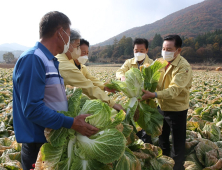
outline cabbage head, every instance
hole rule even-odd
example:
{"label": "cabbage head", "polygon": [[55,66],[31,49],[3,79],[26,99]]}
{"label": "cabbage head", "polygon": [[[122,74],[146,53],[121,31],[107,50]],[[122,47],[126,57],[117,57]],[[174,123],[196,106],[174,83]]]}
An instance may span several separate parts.
{"label": "cabbage head", "polygon": [[116,126],[120,124],[125,118],[125,112],[121,111],[111,115],[111,108],[107,104],[102,102],[99,100],[86,100],[86,98],[82,99],[82,90],[77,88],[69,99],[69,110],[66,112],[61,112],[67,116],[74,117],[78,115],[88,113],[93,115],[87,117],[85,121],[94,126],[98,127],[101,130],[96,134],[89,138],[78,133],[71,129],[61,128],[57,130],[45,129],[45,135],[48,142],[43,145],[40,150],[37,160],[35,169],[40,170],[46,169],[51,170],[69,170],[73,169],[84,170],[103,170],[108,166],[105,164],[113,162],[117,160],[124,154],[126,145],[126,141],[125,136],[121,132],[116,129]]}

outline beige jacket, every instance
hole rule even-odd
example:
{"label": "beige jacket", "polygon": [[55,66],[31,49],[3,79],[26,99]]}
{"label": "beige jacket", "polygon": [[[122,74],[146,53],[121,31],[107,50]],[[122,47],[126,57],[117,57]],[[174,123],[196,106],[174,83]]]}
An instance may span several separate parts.
{"label": "beige jacket", "polygon": [[[122,65],[120,69],[118,69],[116,73],[116,77],[119,79],[121,79],[122,76],[125,76],[125,73],[129,70],[131,69],[129,68],[135,67],[133,68],[138,68],[138,65],[135,59],[136,58],[130,58],[132,59],[127,59],[123,65]],[[143,65],[144,64],[149,63],[147,64],[152,64],[153,60],[149,58],[147,54],[146,55]]]}
{"label": "beige jacket", "polygon": [[162,111],[182,111],[188,109],[189,105],[189,91],[191,87],[192,83],[192,70],[190,65],[187,61],[186,59],[179,55],[178,55],[176,59],[170,64],[166,71],[164,67],[161,71],[161,76],[158,85],[157,90],[157,94],[158,102]]}
{"label": "beige jacket", "polygon": [[101,90],[104,90],[104,86],[105,87],[103,82],[99,80],[95,77],[90,74],[87,69],[86,66],[81,64],[81,71],[84,76],[88,79],[92,81],[94,86],[98,86]]}
{"label": "beige jacket", "polygon": [[56,56],[55,56],[58,60],[60,62],[59,65],[59,70],[62,77],[63,77],[65,86],[68,85],[76,87],[82,88],[84,94],[85,94],[91,98],[92,99],[99,99],[104,102],[108,103],[110,107],[113,107],[115,103],[106,93],[97,86],[95,86],[91,80],[86,78],[80,70],[75,66],[74,62],[68,59],[66,55],[67,54],[60,54]]}

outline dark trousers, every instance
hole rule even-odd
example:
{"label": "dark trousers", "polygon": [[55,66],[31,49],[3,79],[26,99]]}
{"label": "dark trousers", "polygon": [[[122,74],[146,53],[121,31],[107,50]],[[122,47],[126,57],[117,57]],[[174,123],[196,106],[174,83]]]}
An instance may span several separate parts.
{"label": "dark trousers", "polygon": [[136,135],[145,143],[149,143],[152,144],[151,136],[146,134],[145,130],[142,130],[138,132],[137,133]]}
{"label": "dark trousers", "polygon": [[21,155],[21,162],[23,169],[23,170],[27,170],[34,169],[32,166],[33,163],[34,165],[37,159],[38,154],[40,147],[44,144],[42,143],[24,143],[22,144]]}
{"label": "dark trousers", "polygon": [[159,137],[159,144],[161,148],[163,151],[163,155],[170,156],[170,146],[169,137],[171,132],[172,138],[172,147],[171,156],[174,160],[175,161],[174,170],[182,170],[184,169],[183,165],[185,160],[185,151],[186,131],[187,110],[175,112],[171,111],[162,111],[159,107],[159,111],[164,117],[164,119],[162,133]]}

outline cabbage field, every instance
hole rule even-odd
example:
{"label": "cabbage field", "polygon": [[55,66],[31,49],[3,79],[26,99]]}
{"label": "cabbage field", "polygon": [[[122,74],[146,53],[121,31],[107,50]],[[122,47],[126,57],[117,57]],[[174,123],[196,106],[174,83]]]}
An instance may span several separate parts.
{"label": "cabbage field", "polygon": [[[90,112],[90,108],[96,107],[101,109],[101,113],[104,109],[111,114],[105,119],[108,121],[98,121],[101,117],[99,116],[100,112],[87,119],[90,124],[94,124],[104,130],[98,135],[91,139],[87,139],[79,134],[77,134],[75,139],[71,132],[61,128],[63,141],[58,141],[50,142],[50,138],[58,133],[51,130],[46,131],[49,135],[48,144],[43,147],[44,160],[48,158],[45,151],[56,150],[52,147],[60,148],[61,154],[56,163],[56,157],[53,163],[60,169],[69,167],[71,169],[84,169],[88,170],[90,166],[99,169],[100,167],[104,170],[140,170],[138,169],[147,170],[172,169],[174,163],[172,159],[162,155],[162,151],[158,146],[158,137],[161,124],[159,121],[161,117],[156,117],[157,123],[150,122],[153,128],[151,129],[143,126],[143,120],[139,119],[133,126],[129,125],[131,118],[118,125],[123,119],[122,112],[116,113],[112,110],[108,108],[102,103],[96,100],[91,101],[81,105],[80,103],[88,99],[77,90],[75,96],[79,96],[79,107],[81,108],[80,115],[86,112]],[[222,72],[194,71],[193,81],[193,85],[190,91],[190,107],[188,112],[187,125],[186,150],[186,160],[185,165],[186,170],[216,170],[222,169],[222,138],[221,134],[222,126]],[[12,69],[0,69],[0,159],[0,169],[21,169],[21,165],[20,161],[21,157],[20,153],[21,149],[21,145],[16,142],[13,129],[12,106]],[[89,67],[88,71],[105,83],[115,80],[115,73],[118,67]],[[109,93],[107,94],[116,101],[124,105],[140,105],[141,108],[146,107],[141,104],[136,103],[132,97],[126,95],[127,92],[122,91],[115,94]],[[152,136],[153,145],[149,144],[145,144],[132,133],[133,129],[138,127],[138,124],[150,134],[156,134]],[[67,153],[70,146],[75,150],[75,154],[76,164],[72,166],[67,157]],[[106,151],[112,153],[110,157],[98,157],[98,153],[97,148],[104,148],[99,151],[102,156]],[[110,141],[116,148],[108,147]],[[91,148],[88,144],[100,144]],[[73,95],[71,90],[67,88],[67,93]],[[104,140],[110,136],[114,140]],[[70,97],[70,101],[74,102],[74,98]],[[76,142],[75,148],[71,145]],[[81,158],[87,157],[87,161]],[[100,140],[103,140],[103,147]],[[108,125],[109,129],[105,129]],[[70,113],[63,113],[68,115]]]}

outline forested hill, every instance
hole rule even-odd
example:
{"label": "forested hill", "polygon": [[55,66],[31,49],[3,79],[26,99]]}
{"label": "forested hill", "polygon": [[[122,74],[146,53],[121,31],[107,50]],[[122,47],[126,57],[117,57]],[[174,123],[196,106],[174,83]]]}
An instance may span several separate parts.
{"label": "forested hill", "polygon": [[[181,55],[186,58],[189,62],[194,63],[206,63],[213,65],[218,62],[222,64],[222,30],[214,30],[216,31],[199,34],[196,38],[188,37],[182,37],[183,45]],[[90,62],[103,63],[123,63],[125,60],[133,57],[133,40],[131,37],[127,37],[123,36],[119,41],[115,39],[113,45],[100,46],[96,47],[90,47],[89,58]],[[148,54],[150,58],[155,59],[161,57],[161,52],[163,40],[162,36],[159,34],[155,34],[153,40],[149,41],[149,49]]]}
{"label": "forested hill", "polygon": [[141,37],[149,39],[152,39],[157,32],[163,36],[167,34],[178,34],[182,36],[189,37],[196,37],[198,34],[216,30],[222,28],[222,0],[206,0],[202,2],[191,6],[179,11],[167,16],[166,17],[151,24],[149,24],[139,27],[133,28],[122,33],[105,41],[101,43],[97,44],[97,46],[112,45],[115,39],[120,40],[124,36],[133,38],[137,37]]}

